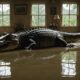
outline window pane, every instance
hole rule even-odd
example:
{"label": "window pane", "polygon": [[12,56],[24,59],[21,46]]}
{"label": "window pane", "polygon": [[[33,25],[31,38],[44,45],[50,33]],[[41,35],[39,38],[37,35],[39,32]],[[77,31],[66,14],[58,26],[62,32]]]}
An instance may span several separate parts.
{"label": "window pane", "polygon": [[2,14],[2,5],[0,3],[0,14]]}
{"label": "window pane", "polygon": [[62,18],[62,26],[69,26],[69,16],[67,15],[63,15]]}
{"label": "window pane", "polygon": [[10,16],[3,16],[3,26],[10,26]]}
{"label": "window pane", "polygon": [[32,16],[32,26],[38,26],[38,16]]}
{"label": "window pane", "polygon": [[62,7],[62,14],[69,14],[69,4],[63,4]]}
{"label": "window pane", "polygon": [[2,26],[2,16],[0,16],[0,26]]}
{"label": "window pane", "polygon": [[10,5],[8,4],[3,4],[3,14],[10,14]]}
{"label": "window pane", "polygon": [[39,26],[45,26],[45,16],[39,16]]}
{"label": "window pane", "polygon": [[70,14],[77,14],[77,4],[70,4]]}
{"label": "window pane", "polygon": [[38,5],[32,5],[32,15],[38,15]]}
{"label": "window pane", "polygon": [[70,15],[70,26],[77,26],[77,16],[75,15]]}
{"label": "window pane", "polygon": [[45,15],[45,5],[39,5],[39,14],[41,15]]}

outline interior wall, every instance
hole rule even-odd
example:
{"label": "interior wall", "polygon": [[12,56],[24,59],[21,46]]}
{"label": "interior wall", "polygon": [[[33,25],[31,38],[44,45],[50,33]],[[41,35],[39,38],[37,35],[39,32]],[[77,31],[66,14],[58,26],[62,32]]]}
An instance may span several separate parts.
{"label": "interior wall", "polygon": [[[6,32],[4,31],[9,32],[13,31],[13,30],[16,25],[16,23],[21,23],[25,25],[27,27],[31,27],[31,22],[30,24],[31,20],[31,13],[30,15],[31,11],[31,4],[36,3],[45,3],[46,5],[46,26],[44,27],[48,27],[50,24],[51,23],[53,22],[54,23],[53,19],[53,15],[51,15],[50,11],[52,5],[53,7],[52,0],[3,0],[5,1],[1,0],[0,0],[1,4],[2,2],[6,3],[10,3],[11,5],[11,26],[9,27],[0,27],[0,32]],[[61,24],[60,22],[60,25],[58,26],[59,30],[64,31],[73,32],[80,31],[79,28],[80,30],[79,25],[80,27],[80,21],[79,23],[80,19],[80,1],[78,0],[69,0],[71,2],[76,2],[78,5],[78,26],[76,27],[62,27],[60,26]],[[15,13],[15,9],[14,8],[15,4],[27,4],[28,8],[27,9],[27,14],[23,15],[16,15]],[[61,19],[61,4],[64,2],[69,1],[67,0],[55,0],[56,4],[55,2],[57,10],[57,13],[60,17],[60,21]]]}
{"label": "interior wall", "polygon": [[[23,24],[27,27],[31,27],[31,5],[37,3],[43,3],[44,4],[45,2],[46,6],[46,17],[47,15],[46,20],[46,26],[44,27],[47,27],[49,23],[50,19],[49,18],[49,5],[50,1],[48,0],[31,0],[27,1],[29,0],[25,0],[23,1],[16,1],[15,0],[14,5],[17,4],[22,4],[20,3],[27,4],[28,5],[27,14],[23,15],[19,15],[13,14],[14,18],[13,16],[13,23],[12,23],[14,28],[15,24],[19,22]],[[15,10],[14,9],[12,13],[14,13]]]}

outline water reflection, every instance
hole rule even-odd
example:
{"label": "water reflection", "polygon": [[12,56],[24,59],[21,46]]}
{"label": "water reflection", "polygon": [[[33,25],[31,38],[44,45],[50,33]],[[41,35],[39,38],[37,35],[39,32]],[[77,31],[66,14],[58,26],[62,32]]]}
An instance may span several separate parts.
{"label": "water reflection", "polygon": [[56,55],[52,55],[50,56],[41,57],[38,59],[45,60],[53,59]]}
{"label": "water reflection", "polygon": [[11,66],[10,68],[11,63],[9,62],[5,62],[1,60],[0,61],[0,78],[10,78],[11,76]]}
{"label": "water reflection", "polygon": [[69,51],[65,53],[62,53],[62,59],[61,63],[62,67],[62,77],[74,77],[76,74],[76,60],[77,56],[76,58],[77,52],[75,51]]}

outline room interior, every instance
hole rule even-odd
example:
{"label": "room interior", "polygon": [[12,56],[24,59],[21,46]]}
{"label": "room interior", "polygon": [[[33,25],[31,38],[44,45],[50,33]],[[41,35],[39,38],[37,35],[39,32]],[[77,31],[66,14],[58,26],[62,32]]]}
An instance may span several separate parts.
{"label": "room interior", "polygon": [[[16,25],[16,24],[20,22],[21,23],[24,25],[26,26],[24,27],[32,27],[31,22],[31,8],[32,4],[41,3],[41,4],[45,4],[45,8],[46,6],[45,11],[45,15],[46,15],[45,19],[45,23],[44,27],[48,27],[51,23],[57,22],[54,20],[54,15],[58,15],[60,19],[58,22],[60,23],[58,24],[59,30],[63,31],[74,32],[78,32],[79,30],[79,24],[80,26],[79,19],[79,15],[80,17],[79,11],[80,13],[79,6],[80,8],[79,4],[79,0],[61,0],[63,1],[58,0],[54,1],[56,0],[28,0],[30,1],[26,0],[13,0],[15,1],[11,0],[1,0],[0,2],[3,3],[9,3],[10,5],[10,25],[8,26],[1,26],[0,28],[0,32],[4,32],[8,31],[9,32],[13,31],[13,29]],[[76,27],[71,27],[73,26],[69,27],[71,26],[63,27],[62,24],[62,4],[67,2],[74,3],[78,4],[77,5],[77,23]],[[24,14],[24,12],[20,14],[16,14],[15,8],[16,4],[22,4],[26,6],[26,11]]]}
{"label": "room interior", "polygon": [[[19,32],[26,30],[26,33],[28,30],[32,30],[42,28],[59,31],[64,32],[74,33],[78,33],[78,36],[73,35],[71,38],[70,34],[68,38],[65,37],[64,39],[68,41],[67,42],[71,43],[69,47],[55,47],[36,49],[30,49],[28,50],[27,48],[23,49],[18,49],[14,50],[12,49],[16,46],[13,46],[17,43],[13,42],[8,48],[5,49],[0,47],[0,80],[65,80],[79,80],[80,78],[80,55],[80,42],[79,37],[80,33],[80,1],[78,0],[0,0],[0,39],[1,39],[3,34]],[[0,44],[4,41],[3,39],[0,43]],[[48,42],[45,44],[49,44]],[[44,40],[43,43],[44,45]],[[16,37],[16,34],[15,35]]]}

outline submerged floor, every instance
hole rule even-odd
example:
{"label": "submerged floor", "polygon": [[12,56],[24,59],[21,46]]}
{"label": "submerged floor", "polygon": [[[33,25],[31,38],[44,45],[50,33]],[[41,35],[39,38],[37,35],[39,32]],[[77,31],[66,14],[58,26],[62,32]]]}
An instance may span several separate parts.
{"label": "submerged floor", "polygon": [[23,50],[17,51],[3,52],[1,53],[0,51],[0,80],[79,80],[80,78],[80,50],[78,49],[67,49],[67,50],[63,48],[50,48],[50,49],[34,50]]}

